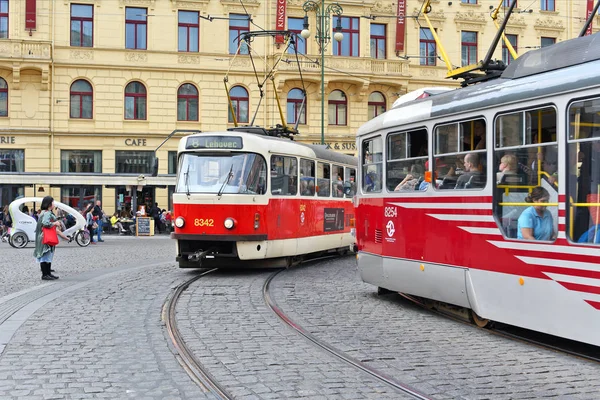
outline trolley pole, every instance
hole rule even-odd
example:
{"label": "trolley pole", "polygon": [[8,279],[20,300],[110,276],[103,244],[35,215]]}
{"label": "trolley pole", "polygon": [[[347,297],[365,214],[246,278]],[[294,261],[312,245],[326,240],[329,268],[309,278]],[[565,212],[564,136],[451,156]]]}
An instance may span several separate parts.
{"label": "trolley pole", "polygon": [[325,115],[324,111],[325,101],[325,64],[325,59],[326,45],[331,42],[330,29],[330,15],[333,14],[337,16],[337,23],[333,37],[338,42],[343,39],[341,20],[341,15],[343,11],[342,7],[337,3],[333,3],[325,7],[325,0],[321,0],[320,4],[312,0],[308,0],[303,5],[303,9],[305,13],[303,28],[300,36],[305,39],[309,38],[311,34],[309,30],[308,16],[308,12],[315,12],[317,32],[315,38],[319,48],[320,55],[321,83],[321,144],[325,144]]}

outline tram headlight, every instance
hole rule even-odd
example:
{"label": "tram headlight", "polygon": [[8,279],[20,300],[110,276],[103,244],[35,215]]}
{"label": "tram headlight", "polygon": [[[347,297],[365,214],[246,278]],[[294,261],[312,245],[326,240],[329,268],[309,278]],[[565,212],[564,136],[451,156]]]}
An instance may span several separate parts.
{"label": "tram headlight", "polygon": [[185,221],[183,217],[180,216],[175,219],[175,225],[177,228],[181,228],[185,225]]}
{"label": "tram headlight", "polygon": [[226,218],[224,222],[224,227],[227,229],[233,229],[233,228],[235,225],[235,220],[232,218]]}

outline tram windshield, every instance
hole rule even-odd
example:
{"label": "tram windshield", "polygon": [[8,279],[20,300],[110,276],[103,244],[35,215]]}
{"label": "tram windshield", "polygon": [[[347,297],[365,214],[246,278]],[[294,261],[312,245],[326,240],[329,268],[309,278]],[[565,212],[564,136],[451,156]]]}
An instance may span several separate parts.
{"label": "tram windshield", "polygon": [[176,191],[182,193],[237,194],[264,194],[266,190],[266,163],[263,157],[257,154],[247,153],[220,153],[216,154],[198,153],[185,153],[181,158]]}

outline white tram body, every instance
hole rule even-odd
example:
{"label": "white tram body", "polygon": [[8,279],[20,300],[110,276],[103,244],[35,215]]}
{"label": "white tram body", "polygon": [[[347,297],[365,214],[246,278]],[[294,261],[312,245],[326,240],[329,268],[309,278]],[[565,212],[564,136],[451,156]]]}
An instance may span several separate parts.
{"label": "white tram body", "polygon": [[[600,346],[600,34],[594,34],[529,52],[512,62],[498,79],[404,103],[365,124],[359,131],[357,139],[361,169],[356,201],[358,262],[362,280],[376,286],[471,309],[478,320],[488,319]],[[546,212],[536,218],[527,200],[536,187],[542,187],[548,194]],[[529,228],[536,235],[534,240],[528,240]]]}

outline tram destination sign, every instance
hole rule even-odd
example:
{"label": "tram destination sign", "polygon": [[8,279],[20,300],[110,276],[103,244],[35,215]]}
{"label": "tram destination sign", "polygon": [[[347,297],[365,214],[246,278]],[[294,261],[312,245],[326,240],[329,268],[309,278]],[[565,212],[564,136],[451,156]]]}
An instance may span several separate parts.
{"label": "tram destination sign", "polygon": [[198,136],[196,137],[188,137],[186,144],[186,149],[243,149],[243,142],[241,137],[229,136]]}

